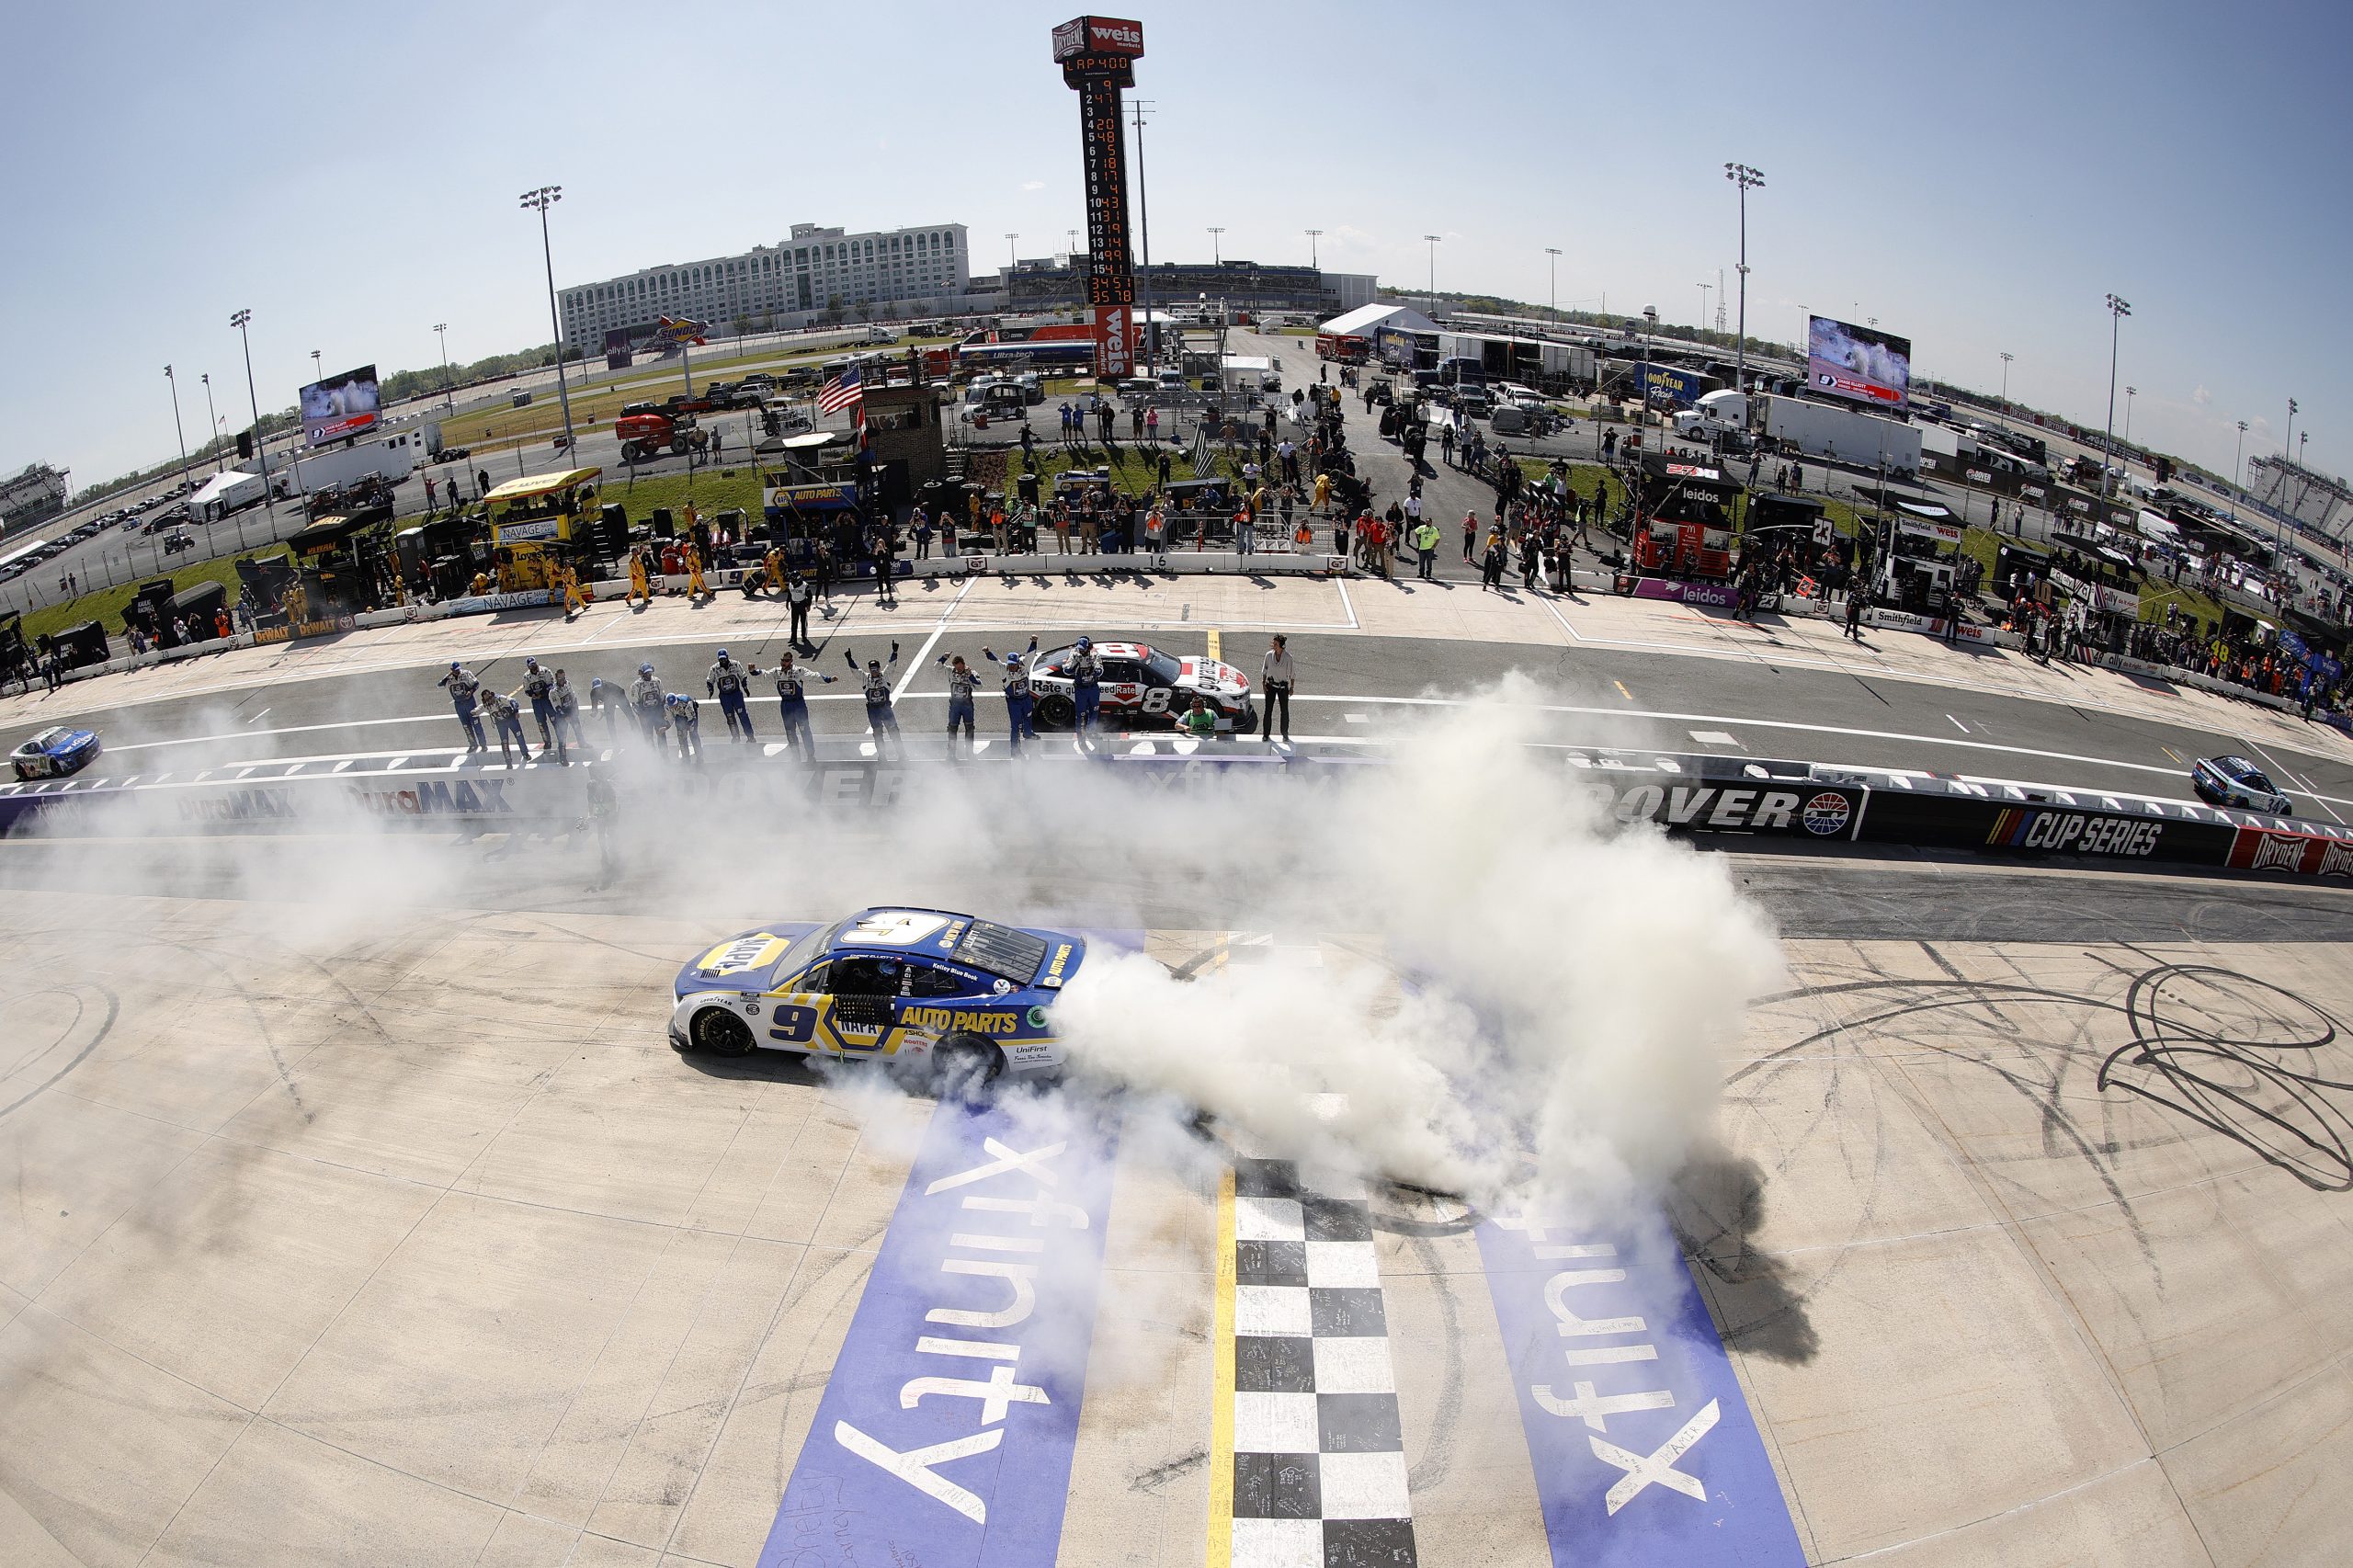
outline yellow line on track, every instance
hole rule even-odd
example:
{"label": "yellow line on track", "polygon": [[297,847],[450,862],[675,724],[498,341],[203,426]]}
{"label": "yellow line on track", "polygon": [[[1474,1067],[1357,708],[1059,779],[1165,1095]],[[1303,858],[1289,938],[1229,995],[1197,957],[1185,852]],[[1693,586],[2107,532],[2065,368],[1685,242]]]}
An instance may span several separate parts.
{"label": "yellow line on track", "polygon": [[1234,1339],[1234,1303],[1237,1278],[1233,1175],[1230,1167],[1221,1175],[1218,1209],[1217,1267],[1212,1350],[1214,1382],[1210,1465],[1207,1568],[1231,1568],[1233,1545],[1233,1418],[1235,1397]]}
{"label": "yellow line on track", "polygon": [[1212,628],[1207,631],[1207,653],[1209,658],[1214,661],[1222,661],[1222,634],[1220,630]]}

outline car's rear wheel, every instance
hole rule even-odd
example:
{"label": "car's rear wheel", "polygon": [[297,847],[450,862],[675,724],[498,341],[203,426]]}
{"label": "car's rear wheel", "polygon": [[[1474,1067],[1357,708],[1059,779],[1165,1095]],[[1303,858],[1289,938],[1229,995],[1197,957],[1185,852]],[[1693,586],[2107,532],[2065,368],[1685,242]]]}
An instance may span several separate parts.
{"label": "car's rear wheel", "polygon": [[986,1038],[966,1032],[949,1035],[932,1052],[932,1084],[939,1098],[972,1099],[983,1096],[987,1086],[1004,1074],[1006,1063],[1002,1050]]}
{"label": "car's rear wheel", "polygon": [[756,1046],[750,1028],[741,1017],[720,1007],[708,1007],[695,1015],[689,1025],[689,1040],[694,1050],[720,1057],[740,1057],[749,1053]]}

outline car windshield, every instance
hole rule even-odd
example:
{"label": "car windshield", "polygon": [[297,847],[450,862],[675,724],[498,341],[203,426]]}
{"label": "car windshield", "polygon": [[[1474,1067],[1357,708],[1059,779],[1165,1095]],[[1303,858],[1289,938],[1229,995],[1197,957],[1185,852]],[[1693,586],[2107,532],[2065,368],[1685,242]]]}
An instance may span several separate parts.
{"label": "car windshield", "polygon": [[1154,678],[1172,685],[1181,674],[1180,662],[1169,654],[1154,650],[1149,652],[1144,661],[1146,668]]}
{"label": "car windshield", "polygon": [[954,953],[960,960],[991,973],[1025,984],[1036,975],[1046,956],[1049,946],[1044,939],[1023,931],[976,919],[958,944]]}

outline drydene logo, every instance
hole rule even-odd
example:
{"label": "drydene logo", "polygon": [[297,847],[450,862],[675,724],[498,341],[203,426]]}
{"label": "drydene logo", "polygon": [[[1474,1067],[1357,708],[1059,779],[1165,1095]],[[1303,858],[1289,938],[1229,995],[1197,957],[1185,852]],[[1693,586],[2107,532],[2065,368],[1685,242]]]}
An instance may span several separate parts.
{"label": "drydene logo", "polygon": [[2253,869],[2277,869],[2301,870],[2305,853],[2305,841],[2301,837],[2286,835],[2264,834],[2258,841]]}
{"label": "drydene logo", "polygon": [[1846,795],[1834,791],[1823,791],[1806,801],[1802,822],[1808,832],[1816,835],[1830,836],[1844,831],[1850,821],[1851,806]]}

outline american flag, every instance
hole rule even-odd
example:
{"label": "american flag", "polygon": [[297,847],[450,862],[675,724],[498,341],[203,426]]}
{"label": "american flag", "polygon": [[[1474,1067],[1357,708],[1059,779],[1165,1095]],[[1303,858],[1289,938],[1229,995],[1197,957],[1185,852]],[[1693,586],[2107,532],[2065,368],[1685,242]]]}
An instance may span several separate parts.
{"label": "american flag", "polygon": [[858,370],[852,367],[824,383],[818,393],[817,407],[821,415],[862,403],[863,390]]}

